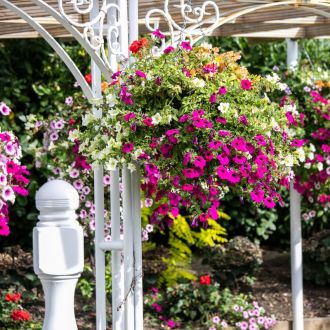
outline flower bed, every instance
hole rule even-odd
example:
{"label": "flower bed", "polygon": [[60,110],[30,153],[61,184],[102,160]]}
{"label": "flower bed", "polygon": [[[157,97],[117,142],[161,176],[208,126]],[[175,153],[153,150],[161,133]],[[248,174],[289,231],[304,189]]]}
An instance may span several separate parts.
{"label": "flower bed", "polygon": [[[15,203],[16,195],[27,196],[28,194],[26,187],[29,181],[26,177],[29,173],[26,167],[20,163],[22,156],[21,148],[17,138],[11,131],[1,131],[0,127],[0,195],[1,193],[0,202],[0,236],[7,236],[10,234],[9,223],[9,206]],[[9,107],[2,101],[0,104],[0,113],[4,116],[10,115],[11,111]]]}

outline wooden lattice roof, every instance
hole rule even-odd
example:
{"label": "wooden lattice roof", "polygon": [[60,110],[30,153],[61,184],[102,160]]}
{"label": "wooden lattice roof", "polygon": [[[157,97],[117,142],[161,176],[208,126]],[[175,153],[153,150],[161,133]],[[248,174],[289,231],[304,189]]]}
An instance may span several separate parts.
{"label": "wooden lattice roof", "polygon": [[[262,5],[272,3],[282,3],[280,6],[268,7],[261,10],[251,12],[234,19],[214,31],[212,35],[223,36],[240,36],[268,38],[303,38],[330,37],[330,1],[303,0],[289,1],[275,1],[261,0],[257,1],[239,0],[215,0],[219,6],[220,10],[220,21],[225,20],[232,15],[240,11]],[[32,28],[15,14],[5,8],[0,3],[0,39],[17,38],[35,38],[40,36]],[[31,0],[12,0],[11,2],[31,15],[35,20],[43,25],[53,36],[60,37],[66,37],[70,36],[66,30],[54,19],[48,15]],[[139,0],[139,15],[140,33],[147,32],[144,23],[146,12],[153,8],[163,8],[164,0]],[[178,0],[170,0],[171,13],[176,21],[180,22],[181,18],[179,14],[179,9],[173,6],[181,2]],[[76,20],[82,22],[88,19],[73,12],[73,8],[68,6],[67,12]],[[54,8],[58,9],[57,0],[44,0]],[[200,0],[192,0],[192,6],[202,3]],[[321,5],[321,3],[328,5],[328,6]],[[160,25],[162,28],[162,21]]]}

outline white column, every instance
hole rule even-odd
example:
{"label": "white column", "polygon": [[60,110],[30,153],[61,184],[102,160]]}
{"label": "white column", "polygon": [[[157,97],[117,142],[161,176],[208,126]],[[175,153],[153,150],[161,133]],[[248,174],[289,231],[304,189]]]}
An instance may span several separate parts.
{"label": "white column", "polygon": [[[291,181],[290,188],[290,235],[291,257],[291,270],[292,292],[293,326],[293,330],[304,330],[303,294],[303,273],[302,269],[303,265],[302,254],[302,241],[301,218],[301,195],[293,188],[293,184]],[[298,64],[299,49],[298,48],[298,42],[287,38],[287,66],[292,69],[296,68]]]}
{"label": "white column", "polygon": [[[112,254],[112,330],[124,330],[124,308],[121,304],[124,298],[124,265],[122,261],[122,251],[114,251],[113,249]],[[110,203],[111,201],[111,242],[117,242],[121,240],[121,225],[120,202],[119,179],[119,170],[111,171]]]}
{"label": "white column", "polygon": [[[104,241],[104,193],[103,178],[104,174],[102,165],[94,169],[94,189],[95,211],[95,262],[96,284],[96,330],[106,330],[106,307],[105,262],[105,252],[100,247],[100,243]],[[94,95],[98,98],[102,96],[101,85],[101,73],[99,68],[94,61],[91,61],[92,87]],[[94,5],[90,17],[92,19],[98,15],[99,11],[99,1],[93,1]],[[94,107],[93,112],[95,116],[100,117],[102,116],[102,112],[98,109]]]}
{"label": "white column", "polygon": [[136,171],[132,172],[132,217],[133,225],[134,257],[134,276],[135,282],[134,295],[135,317],[135,330],[143,330],[143,278],[142,255],[142,247],[141,234],[142,230],[141,225],[141,207],[140,184],[140,167],[137,165]]}
{"label": "white column", "polygon": [[125,164],[122,171],[123,191],[123,221],[124,243],[124,300],[125,330],[135,330],[134,297],[134,289],[135,285],[134,280],[134,274],[133,237],[132,207],[131,177],[131,173]]}
{"label": "white column", "polygon": [[33,255],[34,271],[41,280],[45,295],[45,314],[43,330],[57,330],[61,329],[72,330],[77,330],[74,309],[74,294],[76,285],[84,266],[84,254],[83,231],[76,219],[76,215],[75,211],[79,205],[79,196],[76,190],[67,182],[60,180],[53,180],[43,185],[37,193],[36,198],[36,204],[37,208],[40,212],[39,221],[36,228],[33,231]]}

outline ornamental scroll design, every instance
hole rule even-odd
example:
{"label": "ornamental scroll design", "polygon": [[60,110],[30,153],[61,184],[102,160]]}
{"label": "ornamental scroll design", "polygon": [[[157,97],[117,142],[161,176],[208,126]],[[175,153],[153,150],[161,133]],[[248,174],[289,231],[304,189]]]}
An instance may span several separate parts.
{"label": "ornamental scroll design", "polygon": [[193,44],[200,36],[204,35],[203,30],[203,25],[207,26],[207,31],[212,31],[213,27],[216,28],[220,17],[220,11],[218,5],[213,1],[205,1],[201,6],[193,6],[190,0],[180,0],[180,4],[171,6],[179,9],[179,14],[181,17],[181,22],[176,22],[171,12],[170,4],[170,0],[164,0],[164,9],[151,9],[146,15],[145,22],[147,29],[153,32],[154,31],[159,28],[159,22],[165,21],[169,29],[167,32],[163,31],[162,32],[170,36],[170,44],[175,45],[181,40],[188,38]]}
{"label": "ornamental scroll design", "polygon": [[103,61],[107,68],[112,72],[105,45],[105,36],[109,42],[107,44],[109,53],[120,57],[125,58],[125,55],[121,51],[119,39],[120,35],[120,28],[122,23],[121,16],[121,9],[116,3],[107,3],[107,0],[103,0],[97,15],[92,19],[86,22],[81,23],[72,19],[65,11],[64,5],[71,5],[75,13],[79,15],[90,15],[93,11],[95,4],[95,0],[58,0],[59,9],[62,17],[66,19],[68,23],[82,31],[82,35],[91,48],[96,52],[100,52]]}

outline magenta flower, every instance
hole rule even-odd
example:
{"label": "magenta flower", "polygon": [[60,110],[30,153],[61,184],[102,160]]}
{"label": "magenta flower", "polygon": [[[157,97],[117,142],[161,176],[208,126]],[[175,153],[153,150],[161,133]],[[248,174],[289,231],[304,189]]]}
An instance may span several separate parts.
{"label": "magenta flower", "polygon": [[208,214],[213,220],[217,220],[219,217],[216,207],[213,206],[208,209]]}
{"label": "magenta flower", "polygon": [[223,117],[217,117],[216,120],[216,122],[221,124],[226,125],[227,124],[227,120]]}
{"label": "magenta flower", "polygon": [[124,117],[125,122],[126,121],[130,121],[132,119],[136,118],[136,114],[131,112],[132,113],[125,114]]}
{"label": "magenta flower", "polygon": [[164,134],[168,137],[174,135],[179,135],[180,133],[179,129],[171,129],[169,130]]}
{"label": "magenta flower", "polygon": [[274,208],[276,204],[275,203],[273,199],[271,199],[273,198],[269,196],[265,198],[263,202],[264,202],[264,205],[268,208]]}
{"label": "magenta flower", "polygon": [[160,39],[164,39],[165,37],[165,35],[158,29],[156,29],[156,30],[152,32],[152,36],[153,35],[159,38]]}
{"label": "magenta flower", "polygon": [[152,118],[150,117],[148,117],[144,119],[143,122],[145,125],[151,127],[155,125],[152,123]]}
{"label": "magenta flower", "polygon": [[301,146],[305,145],[306,141],[305,140],[295,139],[291,142],[290,146],[293,147],[303,147]]}
{"label": "magenta flower", "polygon": [[157,208],[157,210],[159,213],[159,214],[163,215],[167,215],[169,211],[169,207],[168,204],[164,204],[166,203],[162,204]]}
{"label": "magenta flower", "polygon": [[212,104],[216,103],[217,100],[216,95],[215,93],[212,93],[210,97],[209,102]]}
{"label": "magenta flower", "polygon": [[260,189],[255,189],[257,190],[253,190],[250,194],[251,198],[254,202],[259,203],[263,202],[264,198],[264,192]]}
{"label": "magenta flower", "polygon": [[171,319],[167,321],[167,326],[171,328],[171,329],[175,327],[176,325],[176,323],[172,320]]}
{"label": "magenta flower", "polygon": [[205,65],[203,68],[203,72],[206,74],[214,73],[218,71],[218,67],[216,63],[212,63]]}
{"label": "magenta flower", "polygon": [[162,82],[161,78],[158,76],[157,78],[156,76],[155,83],[156,85],[160,86]]}
{"label": "magenta flower", "polygon": [[0,236],[8,236],[10,233],[9,227],[7,221],[4,220],[6,219],[1,219],[0,222]]}
{"label": "magenta flower", "polygon": [[185,184],[182,186],[182,190],[187,192],[191,192],[193,189],[193,185],[189,184]]}
{"label": "magenta flower", "polygon": [[134,144],[132,143],[125,143],[122,147],[122,152],[127,153],[128,153],[132,152],[134,148]]}
{"label": "magenta flower", "polygon": [[201,156],[196,156],[194,162],[194,166],[198,168],[204,168],[206,166],[206,162],[204,158]]}
{"label": "magenta flower", "polygon": [[293,116],[292,112],[291,111],[287,111],[286,114],[285,114],[290,125],[298,126],[298,124],[294,117]]}
{"label": "magenta flower", "polygon": [[132,94],[128,92],[128,90],[127,86],[122,86],[121,89],[119,96],[122,101],[126,104],[128,105],[132,105],[134,103],[131,97],[132,95]]}
{"label": "magenta flower", "polygon": [[186,168],[185,170],[184,168],[182,172],[185,177],[189,179],[193,179],[197,177],[198,175],[195,169],[190,168]]}
{"label": "magenta flower", "polygon": [[255,136],[254,139],[256,140],[257,144],[261,146],[265,146],[267,144],[263,135],[259,134]]}
{"label": "magenta flower", "polygon": [[190,78],[191,76],[191,74],[189,70],[185,68],[182,68],[182,72],[184,73],[186,77]]}
{"label": "magenta flower", "polygon": [[228,178],[228,169],[226,168],[222,165],[220,165],[217,169],[217,174],[220,179],[225,180]]}
{"label": "magenta flower", "polygon": [[168,46],[168,47],[164,49],[164,54],[168,54],[175,51],[175,48],[172,46]]}
{"label": "magenta flower", "polygon": [[223,95],[225,95],[227,92],[227,88],[225,86],[221,86],[218,91],[218,94]]}
{"label": "magenta flower", "polygon": [[143,71],[137,70],[135,72],[136,75],[144,79],[148,78],[147,77],[146,75]]}
{"label": "magenta flower", "polygon": [[221,165],[228,165],[229,163],[229,159],[225,153],[221,153],[223,154],[219,154],[217,157],[217,158],[219,161]]}
{"label": "magenta flower", "polygon": [[247,150],[246,142],[243,137],[239,137],[235,138],[231,143],[231,146],[235,149],[239,151],[246,152]]}
{"label": "magenta flower", "polygon": [[180,45],[181,45],[182,49],[189,51],[193,50],[192,49],[191,44],[190,46],[190,42],[184,41],[182,41]]}
{"label": "magenta flower", "polygon": [[241,79],[241,88],[244,90],[251,90],[252,86],[252,85],[251,81],[247,79],[243,79],[242,81]]}

